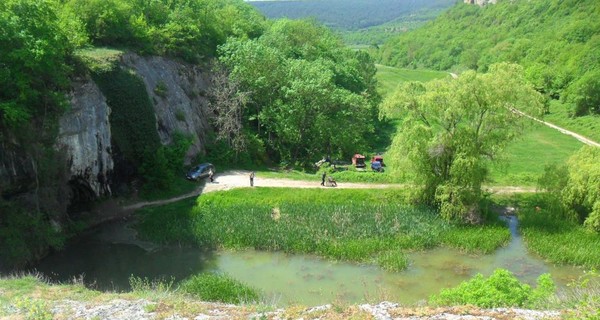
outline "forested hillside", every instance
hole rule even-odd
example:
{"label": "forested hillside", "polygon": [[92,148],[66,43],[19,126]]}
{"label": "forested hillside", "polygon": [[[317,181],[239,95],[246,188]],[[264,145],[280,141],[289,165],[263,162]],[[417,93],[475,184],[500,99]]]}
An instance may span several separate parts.
{"label": "forested hillside", "polygon": [[576,105],[571,114],[580,115],[598,111],[600,82],[600,6],[596,0],[554,0],[532,1],[523,0],[504,1],[482,7],[460,3],[424,27],[404,34],[386,43],[377,53],[381,63],[395,66],[444,70],[452,69],[456,70],[473,69],[485,72],[491,64],[498,62],[515,62],[524,66],[527,78],[541,91],[554,98],[561,98]]}
{"label": "forested hillside", "polygon": [[382,0],[374,2],[367,0],[329,0],[325,1],[313,0],[301,0],[299,1],[253,1],[249,2],[269,18],[280,18],[299,19],[311,17],[344,35],[344,40],[350,44],[379,44],[393,35],[415,28],[432,19],[457,1],[453,0]]}

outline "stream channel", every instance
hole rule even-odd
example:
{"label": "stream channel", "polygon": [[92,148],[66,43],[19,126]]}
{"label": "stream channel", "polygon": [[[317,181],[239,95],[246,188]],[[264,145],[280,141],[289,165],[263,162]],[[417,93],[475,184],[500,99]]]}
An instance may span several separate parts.
{"label": "stream channel", "polygon": [[490,255],[472,256],[447,248],[441,248],[409,254],[410,265],[407,270],[400,272],[387,272],[376,266],[331,261],[308,255],[291,255],[279,252],[241,251],[208,251],[196,248],[160,247],[136,239],[134,230],[130,229],[127,222],[110,223],[68,245],[63,251],[52,254],[35,267],[52,280],[64,282],[82,278],[86,285],[99,290],[116,291],[130,290],[128,278],[132,275],[153,279],[162,278],[180,280],[200,272],[222,272],[263,291],[267,302],[285,306],[294,303],[310,306],[336,302],[350,303],[375,302],[386,300],[409,304],[417,303],[444,288],[454,286],[478,273],[488,276],[497,268],[505,268],[516,274],[519,279],[533,285],[540,274],[549,272],[559,288],[576,279],[583,273],[579,268],[564,266],[553,266],[528,253],[517,230],[517,219],[509,216],[506,220],[513,236],[509,244]]}

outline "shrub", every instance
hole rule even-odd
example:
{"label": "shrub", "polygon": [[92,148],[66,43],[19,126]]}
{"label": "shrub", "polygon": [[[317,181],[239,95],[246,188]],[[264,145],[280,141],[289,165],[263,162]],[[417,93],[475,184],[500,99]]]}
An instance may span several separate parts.
{"label": "shrub", "polygon": [[510,271],[503,269],[498,269],[487,279],[480,274],[478,274],[470,280],[464,282],[454,288],[443,289],[438,295],[434,295],[430,297],[430,303],[438,305],[461,305],[472,304],[483,308],[506,307],[529,307],[553,294],[555,286],[549,274],[544,274],[537,278],[537,288],[533,289],[528,285],[520,282]]}
{"label": "shrub", "polygon": [[257,290],[248,286],[241,282],[222,274],[206,273],[196,275],[181,283],[180,288],[185,292],[193,295],[205,301],[221,302],[238,304],[248,302],[256,301],[260,298]]}
{"label": "shrub", "polygon": [[587,73],[571,85],[568,89],[565,95],[566,96],[565,100],[573,104],[573,108],[571,114],[575,117],[590,114],[600,114],[600,71],[595,70]]}
{"label": "shrub", "polygon": [[404,270],[408,267],[409,263],[407,256],[402,251],[398,250],[391,251],[387,251],[380,254],[377,258],[377,262],[382,269],[389,271],[400,271]]}

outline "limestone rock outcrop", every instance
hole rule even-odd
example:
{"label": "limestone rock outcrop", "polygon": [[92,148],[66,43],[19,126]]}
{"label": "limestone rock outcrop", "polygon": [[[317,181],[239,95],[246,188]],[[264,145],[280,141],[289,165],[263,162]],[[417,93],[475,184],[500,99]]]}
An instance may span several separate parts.
{"label": "limestone rock outcrop", "polygon": [[96,84],[88,77],[76,79],[72,84],[72,91],[69,96],[70,100],[70,108],[59,120],[59,133],[57,141],[57,147],[66,151],[71,181],[76,181],[79,187],[87,188],[96,196],[107,196],[111,195],[110,184],[110,178],[114,165],[111,152],[111,132],[109,119],[110,109],[106,102],[106,99]]}

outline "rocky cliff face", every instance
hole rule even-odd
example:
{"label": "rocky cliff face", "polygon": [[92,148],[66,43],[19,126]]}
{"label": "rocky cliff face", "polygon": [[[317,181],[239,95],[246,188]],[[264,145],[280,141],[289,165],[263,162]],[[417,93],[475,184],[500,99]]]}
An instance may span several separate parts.
{"label": "rocky cliff face", "polygon": [[[111,140],[110,109],[103,94],[95,83],[88,77],[80,77],[72,82],[72,90],[68,95],[70,108],[59,120],[60,127],[55,147],[66,157],[69,173],[69,183],[72,194],[72,201],[83,201],[111,195],[111,182],[114,181],[113,172],[118,171],[113,160]],[[134,71],[145,83],[147,93],[153,102],[156,120],[156,127],[162,143],[166,145],[170,143],[175,133],[180,133],[193,138],[193,144],[187,153],[186,162],[188,163],[199,153],[204,151],[205,136],[209,129],[207,107],[207,100],[202,96],[207,88],[208,74],[198,67],[177,62],[161,57],[143,57],[130,53],[121,55],[121,65]],[[5,137],[0,142],[0,195],[7,196],[30,193],[34,184],[33,171],[25,147]]]}
{"label": "rocky cliff face", "polygon": [[109,181],[114,165],[111,153],[111,135],[109,119],[110,111],[105,98],[96,84],[86,77],[75,80],[72,85],[73,89],[69,96],[71,108],[59,120],[59,132],[57,147],[66,151],[68,164],[73,188],[77,188],[74,193],[90,193],[87,197],[109,196],[111,193]]}
{"label": "rocky cliff face", "polygon": [[193,138],[193,144],[188,151],[185,161],[187,165],[199,153],[204,152],[205,136],[209,129],[207,107],[207,100],[203,96],[208,86],[208,73],[196,66],[177,62],[161,57],[141,57],[131,52],[123,56],[122,63],[127,67],[135,71],[137,75],[141,77],[145,84],[148,94],[153,102],[157,123],[157,128],[162,144],[166,145],[172,142],[172,138],[175,133],[180,133]]}

